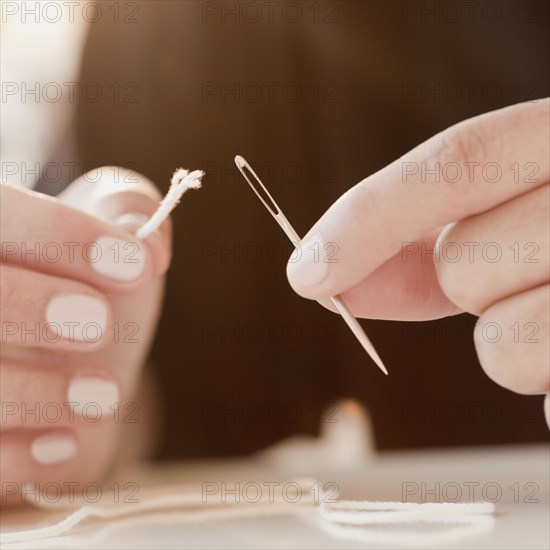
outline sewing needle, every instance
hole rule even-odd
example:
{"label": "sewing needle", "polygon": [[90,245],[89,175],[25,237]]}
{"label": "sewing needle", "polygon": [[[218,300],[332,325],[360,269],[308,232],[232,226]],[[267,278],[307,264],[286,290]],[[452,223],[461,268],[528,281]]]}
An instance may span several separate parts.
{"label": "sewing needle", "polygon": [[[288,237],[294,246],[298,246],[301,240],[296,232],[255,172],[246,160],[238,154],[235,158],[235,162],[240,172],[258,197],[275,219]],[[388,372],[370,340],[357,320],[352,314],[340,296],[331,296],[331,300],[357,339],[379,368],[387,375]],[[246,173],[245,169],[252,175],[257,185],[254,184]],[[259,189],[263,192],[262,196]]]}

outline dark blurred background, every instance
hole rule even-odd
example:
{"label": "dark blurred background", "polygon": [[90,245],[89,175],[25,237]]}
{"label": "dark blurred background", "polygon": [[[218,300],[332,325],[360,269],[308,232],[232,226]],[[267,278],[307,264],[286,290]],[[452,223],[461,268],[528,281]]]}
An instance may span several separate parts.
{"label": "dark blurred background", "polygon": [[294,433],[319,433],[319,409],[342,398],[355,398],[366,407],[372,419],[377,446],[381,449],[535,441],[547,438],[540,397],[520,397],[491,383],[480,368],[471,339],[475,318],[468,314],[423,324],[368,320],[363,323],[392,374],[383,377],[339,318],[293,293],[286,280],[285,265],[291,250],[288,240],[237,174],[232,158],[238,153],[250,160],[300,234],[304,233],[345,190],[439,131],[463,119],[512,104],[549,95],[549,3],[544,1],[440,2],[403,1],[202,2],[198,1],[130,1],[117,20],[106,18],[90,26],[79,79],[117,87],[120,95],[107,101],[80,101],[76,129],[81,163],[126,165],[144,174],[165,191],[175,167],[203,168],[207,173],[202,191],[188,194],[174,215],[174,261],[169,273],[164,311],[153,351],[153,364],[162,389],[165,420],[160,457],[175,457],[249,453]]}

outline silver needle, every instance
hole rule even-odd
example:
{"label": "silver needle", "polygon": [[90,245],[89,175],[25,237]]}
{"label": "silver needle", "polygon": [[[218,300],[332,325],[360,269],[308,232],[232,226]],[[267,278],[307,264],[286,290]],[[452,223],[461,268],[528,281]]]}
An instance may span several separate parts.
{"label": "silver needle", "polygon": [[[302,241],[255,172],[245,159],[238,154],[235,158],[235,163],[242,174],[253,190],[284,231],[295,247]],[[340,296],[332,296],[331,300],[351,330],[363,347],[379,368],[387,375],[388,372],[378,354],[361,326],[357,320],[352,314]],[[262,191],[264,195],[261,194],[258,188],[251,180],[247,174],[245,168],[253,177],[256,183]]]}

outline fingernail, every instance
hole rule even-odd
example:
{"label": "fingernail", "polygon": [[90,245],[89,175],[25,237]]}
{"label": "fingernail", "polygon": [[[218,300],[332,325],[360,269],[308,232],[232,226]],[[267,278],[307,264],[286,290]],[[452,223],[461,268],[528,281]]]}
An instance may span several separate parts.
{"label": "fingernail", "polygon": [[49,302],[46,309],[46,319],[49,326],[64,338],[73,341],[97,341],[104,333],[108,317],[107,305],[101,300],[91,295],[72,293],[56,294]]}
{"label": "fingernail", "polygon": [[[138,231],[150,220],[151,216],[142,213],[134,212],[129,212],[118,217],[112,222],[124,228],[141,239],[143,238]],[[147,239],[152,237],[158,239],[162,242],[164,240],[163,235],[159,228],[157,228],[152,232],[147,234]]]}
{"label": "fingernail", "polygon": [[328,272],[328,263],[326,260],[325,244],[319,234],[315,234],[300,243],[289,260],[287,267],[287,274],[290,281],[293,285],[301,288],[310,287],[319,284],[326,276]]}
{"label": "fingernail", "polygon": [[116,218],[113,223],[117,225],[128,227],[135,229],[137,229],[143,225],[148,221],[150,217],[142,213],[131,212],[122,215]]}
{"label": "fingernail", "polygon": [[138,279],[145,267],[145,252],[144,245],[137,239],[134,241],[129,241],[108,236],[103,236],[97,239],[95,251],[89,252],[91,256],[95,253],[95,257],[89,258],[92,266],[98,274],[120,281],[129,281]]}
{"label": "fingernail", "polygon": [[102,378],[89,376],[79,376],[72,379],[69,385],[67,395],[67,399],[71,407],[77,414],[89,416],[90,415],[97,416],[110,415],[114,413],[114,407],[119,400],[119,395],[118,386],[113,382]]}
{"label": "fingernail", "polygon": [[41,464],[53,464],[62,462],[73,458],[77,453],[77,444],[74,437],[68,434],[49,434],[38,437],[31,443],[31,453],[35,461]]}

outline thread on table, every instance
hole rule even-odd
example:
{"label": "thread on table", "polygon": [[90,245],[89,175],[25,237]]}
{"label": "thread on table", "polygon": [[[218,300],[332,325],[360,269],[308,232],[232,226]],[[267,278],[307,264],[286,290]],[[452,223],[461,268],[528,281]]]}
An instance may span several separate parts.
{"label": "thread on table", "polygon": [[458,523],[468,521],[471,516],[481,514],[492,514],[494,510],[494,504],[487,502],[426,503],[416,503],[369,501],[353,501],[350,500],[327,504],[321,504],[319,508],[319,514],[321,518],[330,522],[352,525],[384,524],[423,521],[443,523]]}
{"label": "thread on table", "polygon": [[[185,510],[188,514],[197,513],[207,519],[238,519],[257,515],[261,511],[300,515],[310,512],[315,506],[320,521],[325,525],[330,526],[333,534],[345,526],[354,526],[354,534],[358,532],[356,526],[369,526],[418,522],[465,525],[478,523],[480,519],[494,513],[494,504],[484,502],[462,503],[415,503],[360,501],[340,501],[326,504],[327,494],[321,493],[315,497],[310,489],[316,480],[300,479],[293,481],[308,498],[294,502],[278,499],[274,501],[263,497],[257,502],[252,503],[212,502],[205,502],[203,492],[194,487],[184,486],[151,490],[142,495],[137,503],[112,503],[81,506],[56,524],[29,530],[1,534],[1,544],[18,544],[25,543],[25,548],[38,548],[42,542],[55,537],[66,536],[76,526],[87,518],[95,518],[109,520],[162,511],[166,513],[172,510]],[[40,504],[40,507],[52,510],[59,509],[61,504],[49,505]]]}
{"label": "thread on table", "polygon": [[199,189],[202,184],[202,178],[205,173],[201,170],[190,171],[179,167],[174,173],[171,179],[170,187],[166,195],[160,203],[158,208],[148,221],[138,229],[135,235],[140,239],[144,239],[157,230],[177,205],[185,192],[190,189]]}

